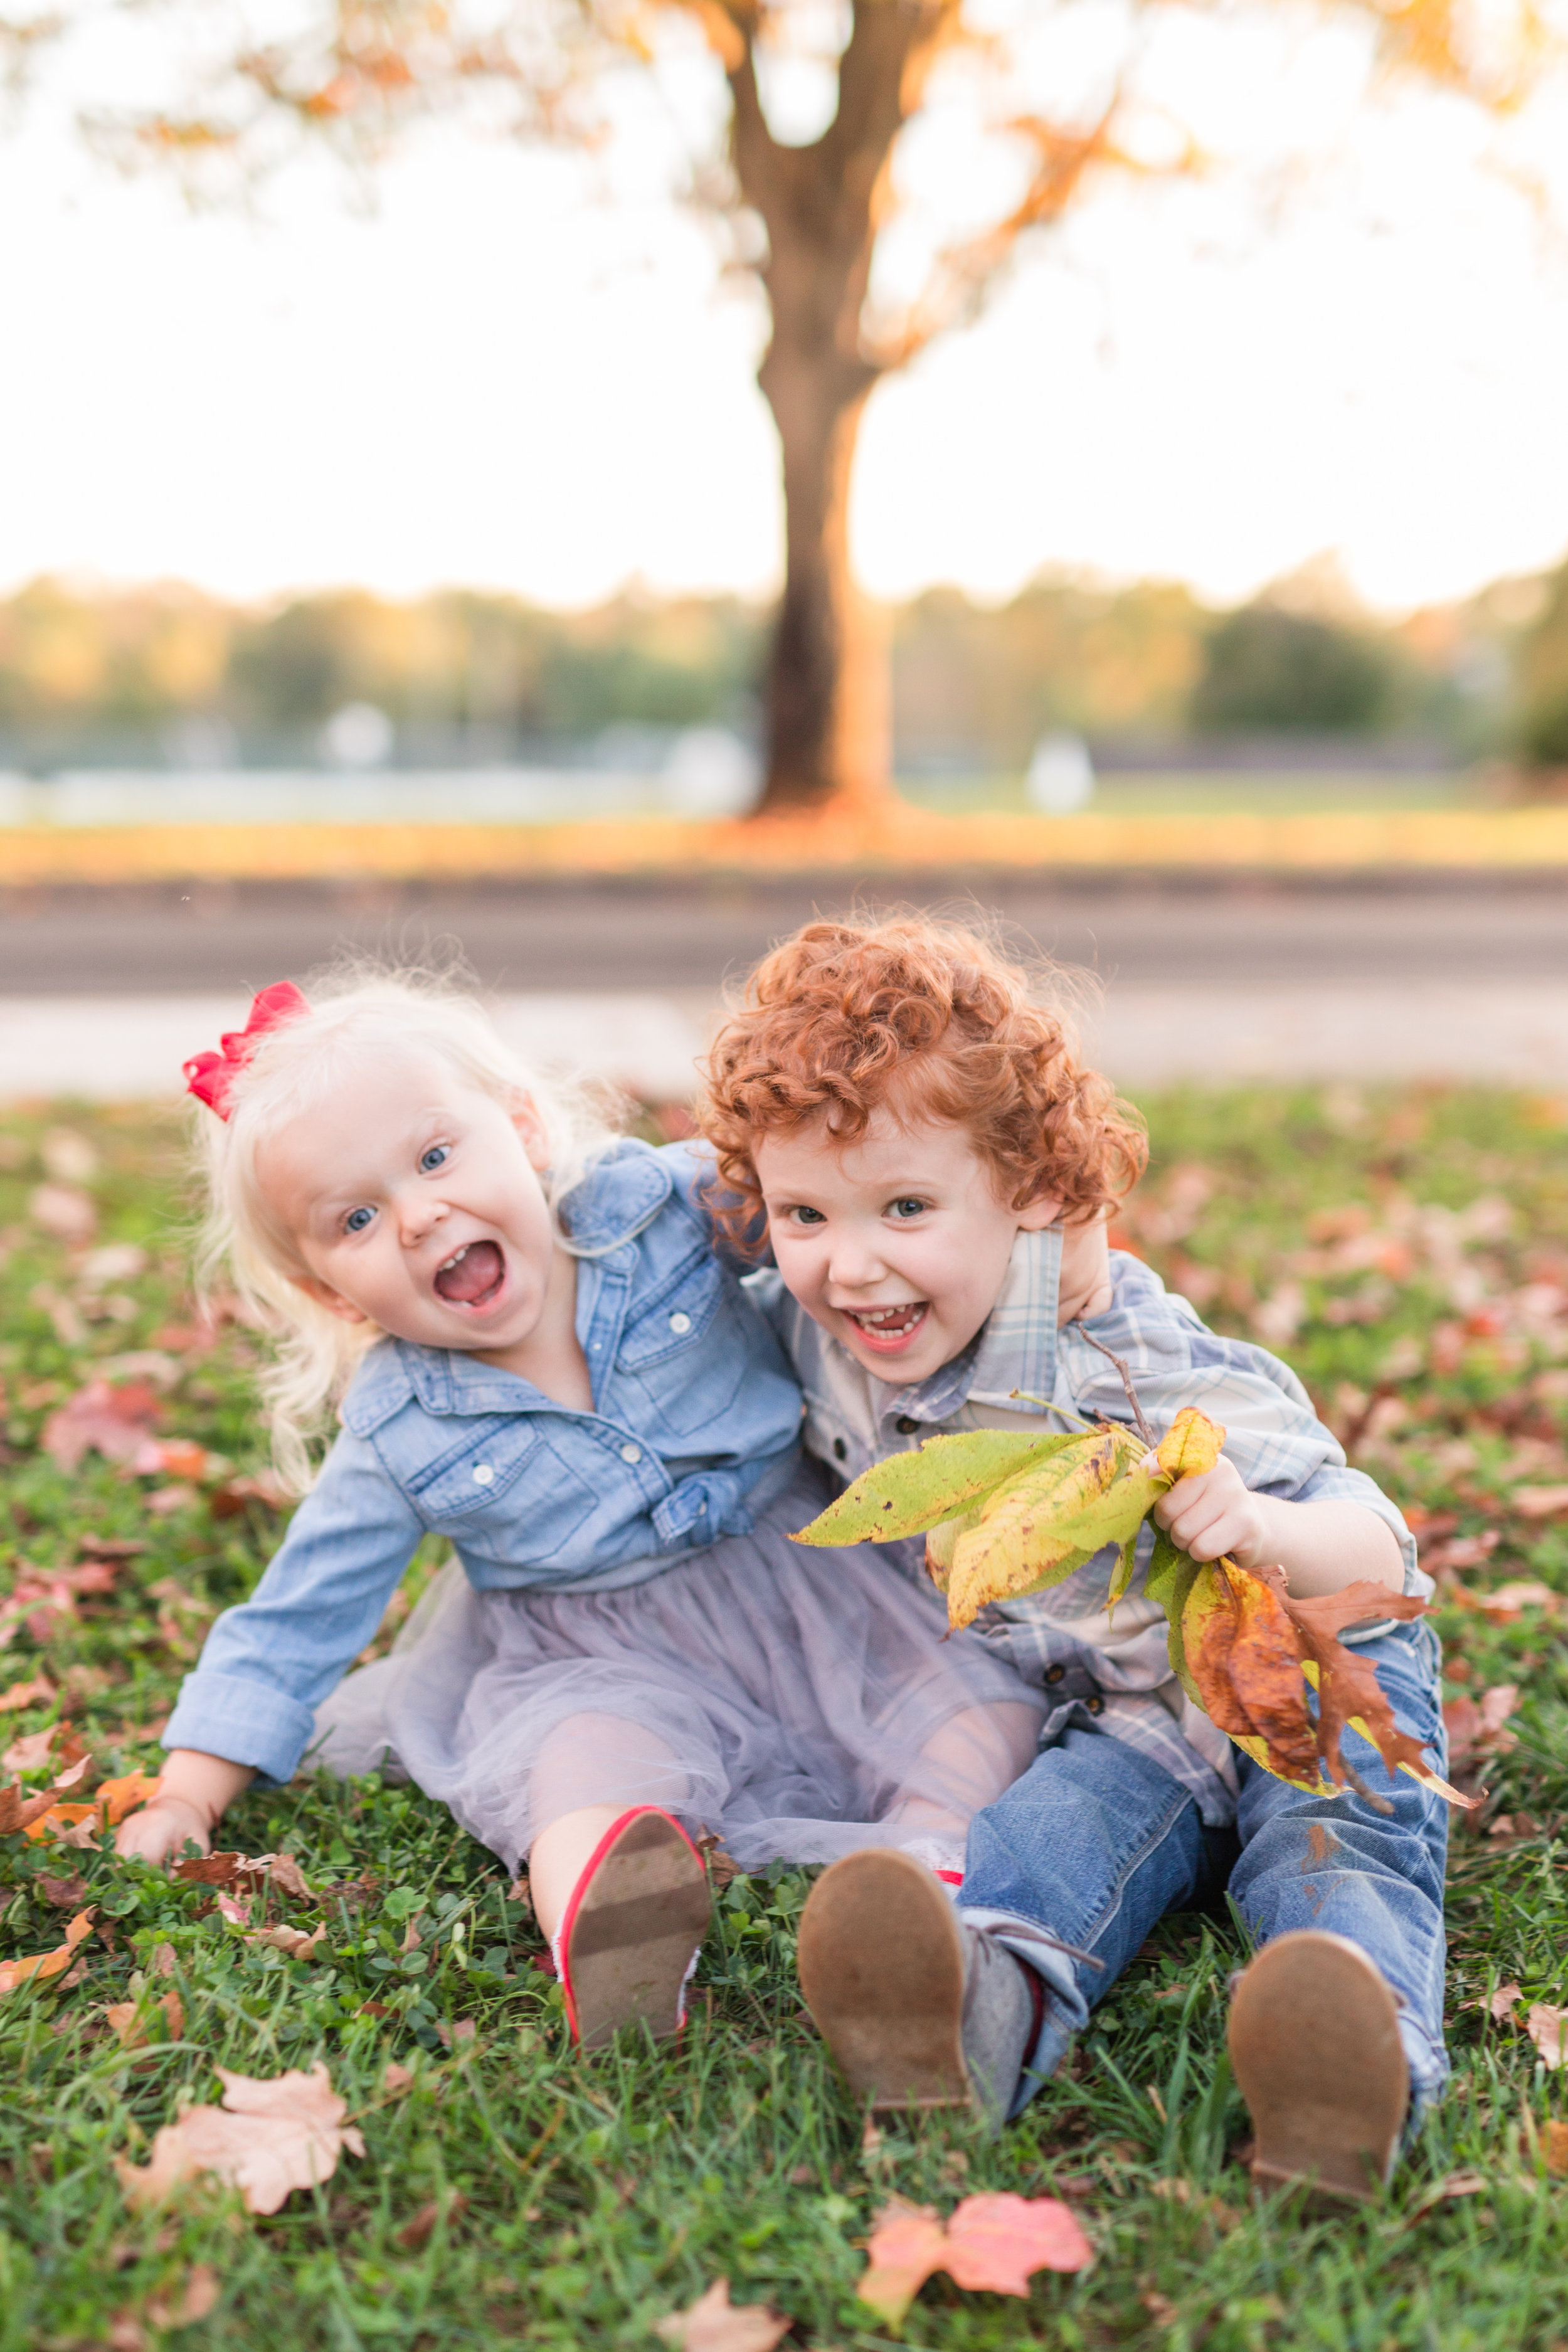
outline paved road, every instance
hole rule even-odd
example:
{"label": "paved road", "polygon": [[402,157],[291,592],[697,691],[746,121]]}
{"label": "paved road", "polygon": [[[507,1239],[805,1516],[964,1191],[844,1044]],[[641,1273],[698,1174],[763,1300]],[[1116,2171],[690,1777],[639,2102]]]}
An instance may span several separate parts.
{"label": "paved road", "polygon": [[[459,949],[486,985],[510,992],[698,991],[709,993],[813,912],[840,912],[851,896],[839,880],[555,883],[486,886],[258,885],[5,891],[0,872],[0,997],[153,995],[245,990],[284,974],[301,976],[345,945],[418,958],[435,946]],[[1363,985],[1568,983],[1568,892],[1527,882],[1468,881],[1362,888],[1245,882],[1129,887],[994,876],[955,879],[947,904],[981,904],[1058,960],[1092,968],[1118,987],[1270,992]],[[867,905],[937,901],[930,880],[880,881],[864,894]]]}

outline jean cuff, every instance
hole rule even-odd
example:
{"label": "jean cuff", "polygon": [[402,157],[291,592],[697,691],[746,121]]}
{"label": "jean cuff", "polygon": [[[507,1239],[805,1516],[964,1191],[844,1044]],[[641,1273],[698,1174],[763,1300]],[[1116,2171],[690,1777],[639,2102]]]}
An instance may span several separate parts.
{"label": "jean cuff", "polygon": [[965,1925],[985,1933],[1009,1951],[1041,1980],[1045,1991],[1040,2025],[1032,2046],[1026,2052],[1019,2079],[1006,2110],[1006,2120],[1013,2120],[1061,2063],[1074,2036],[1087,2024],[1089,2008],[1078,1984],[1073,1960],[1048,1939],[1048,1932],[1020,1915],[960,1903],[957,1915]]}

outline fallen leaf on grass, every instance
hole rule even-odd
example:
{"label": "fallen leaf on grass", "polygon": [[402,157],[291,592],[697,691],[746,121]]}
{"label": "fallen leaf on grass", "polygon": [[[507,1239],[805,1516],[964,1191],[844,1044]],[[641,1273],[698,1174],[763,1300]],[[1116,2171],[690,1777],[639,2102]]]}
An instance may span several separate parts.
{"label": "fallen leaf on grass", "polygon": [[868,2242],[868,2264],[857,2294],[890,2325],[897,2326],[927,2277],[944,2268],[961,2287],[1027,2296],[1029,2276],[1041,2267],[1070,2272],[1085,2267],[1093,2256],[1089,2242],[1068,2206],[1053,2199],[1030,2200],[1008,2193],[973,2196],[962,2200],[945,2225],[933,2210],[894,2201],[882,2211]]}
{"label": "fallen leaf on grass", "polygon": [[403,2096],[412,2088],[416,2078],[411,2071],[395,2062],[388,2062],[383,2071],[382,2084],[384,2095],[389,2099]]}
{"label": "fallen leaf on grass", "polygon": [[307,1961],[314,1961],[320,1945],[327,1931],[323,1925],[311,1933],[284,1925],[278,1925],[247,1933],[244,1940],[278,1950],[291,1958]]}
{"label": "fallen leaf on grass", "polygon": [[211,2265],[198,2263],[190,2270],[178,2302],[171,2302],[165,2294],[149,2301],[144,2315],[151,2325],[161,2331],[175,2330],[195,2326],[210,2315],[219,2299],[220,2284],[217,2273]]}
{"label": "fallen leaf on grass", "polygon": [[47,1903],[58,1908],[74,1910],[80,1908],[88,1893],[87,1882],[78,1872],[64,1879],[44,1873],[36,1883]]}
{"label": "fallen leaf on grass", "polygon": [[237,1889],[251,1894],[270,1885],[299,1901],[314,1902],[317,1898],[309,1886],[293,1855],[284,1853],[268,1853],[253,1857],[236,1852],[220,1852],[178,1861],[172,1866],[172,1875],[184,1882],[206,1885],[216,1890]]}
{"label": "fallen leaf on grass", "polygon": [[75,1473],[87,1452],[96,1451],[110,1461],[131,1463],[150,1440],[163,1410],[153,1387],[144,1380],[115,1386],[102,1378],[94,1378],[72,1396],[45,1423],[40,1441],[44,1450],[63,1472]]}
{"label": "fallen leaf on grass", "polygon": [[39,1832],[39,1826],[51,1812],[59,1810],[56,1802],[58,1792],[77,1784],[86,1773],[89,1759],[83,1758],[56,1780],[49,1789],[29,1795],[19,1780],[5,1788],[0,1788],[0,1836],[23,1831],[31,1838]]}
{"label": "fallen leaf on grass", "polygon": [[[135,2000],[108,2005],[104,2012],[107,2022],[117,2036],[122,2048],[129,2050],[144,2046],[149,2039],[150,2019],[145,2007]],[[178,1993],[172,1990],[161,1997],[155,2005],[163,2016],[170,2038],[176,2041],[183,2038],[185,2021],[184,2005]]]}
{"label": "fallen leaf on grass", "polygon": [[408,2222],[395,2233],[396,2242],[406,2251],[414,2252],[423,2247],[432,2235],[438,2222],[444,2219],[449,2222],[458,2218],[467,2210],[468,2200],[462,2191],[448,2192],[445,2200],[432,2200],[421,2206]]}
{"label": "fallen leaf on grass", "polygon": [[64,1943],[50,1951],[0,1962],[0,1995],[10,1992],[18,1984],[30,1979],[45,1980],[63,1974],[70,1966],[78,1947],[91,1931],[94,1914],[89,1908],[76,1915],[66,1927]]}
{"label": "fallen leaf on grass", "polygon": [[680,2348],[679,2352],[771,2352],[794,2324],[765,2305],[734,2306],[731,2302],[727,2279],[717,2280],[694,2304],[658,2323],[654,2332],[667,2343]]}
{"label": "fallen leaf on grass", "polygon": [[1525,2117],[1528,2129],[1546,2171],[1555,2178],[1568,2173],[1568,2122],[1559,2118],[1549,2118],[1538,2124],[1526,2106]]}
{"label": "fallen leaf on grass", "polygon": [[213,1517],[220,1520],[239,1516],[252,1506],[278,1514],[289,1507],[292,1498],[279,1479],[266,1472],[255,1475],[235,1475],[210,1489],[207,1505]]}
{"label": "fallen leaf on grass", "polygon": [[363,2138],[356,2127],[345,2125],[346,2102],[332,2092],[327,2065],[319,2063],[309,2074],[295,2069],[266,2081],[216,2069],[225,2086],[221,2107],[195,2105],[156,2134],[150,2164],[140,2168],[122,2160],[116,2167],[127,2200],[139,2207],[160,2202],[183,2180],[205,2169],[240,2189],[247,2210],[257,2214],[277,2212],[292,2190],[317,2185],[331,2178],[343,2149],[363,2157]]}
{"label": "fallen leaf on grass", "polygon": [[1516,1708],[1520,1695],[1517,1685],[1496,1685],[1484,1692],[1479,1704],[1467,1695],[1444,1706],[1443,1714],[1448,1738],[1450,1770],[1460,1772],[1483,1755],[1503,1752],[1515,1744],[1515,1737],[1504,1728],[1508,1717]]}
{"label": "fallen leaf on grass", "polygon": [[1440,2203],[1483,2193],[1490,2185],[1484,2176],[1473,2171],[1459,2171],[1450,2174],[1423,2193],[1405,2215],[1405,2223],[1413,2221]]}
{"label": "fallen leaf on grass", "polygon": [[1521,1987],[1515,1980],[1498,1986],[1488,2003],[1492,2019],[1500,2022],[1509,2021],[1521,1997]]}
{"label": "fallen leaf on grass", "polygon": [[58,1696],[56,1689],[44,1675],[13,1684],[0,1697],[0,1713],[16,1711],[36,1706],[51,1705]]}
{"label": "fallen leaf on grass", "polygon": [[1568,2009],[1538,2002],[1531,2007],[1525,2020],[1526,2031],[1535,2045],[1542,2062],[1550,2069],[1561,2069],[1568,2060]]}
{"label": "fallen leaf on grass", "polygon": [[1560,1516],[1568,1511],[1568,1485],[1519,1486],[1510,1492],[1510,1502],[1514,1511],[1527,1519],[1537,1520]]}
{"label": "fallen leaf on grass", "polygon": [[89,1195],[68,1184],[47,1183],[34,1188],[27,1200],[28,1214],[46,1234],[68,1245],[79,1245],[90,1240],[97,1228],[97,1207]]}

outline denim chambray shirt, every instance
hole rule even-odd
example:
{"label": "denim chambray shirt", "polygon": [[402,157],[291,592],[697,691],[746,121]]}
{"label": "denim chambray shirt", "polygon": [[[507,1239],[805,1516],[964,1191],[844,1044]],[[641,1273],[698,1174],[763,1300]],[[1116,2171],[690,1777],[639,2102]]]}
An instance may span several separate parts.
{"label": "denim chambray shirt", "polygon": [[374,1633],[416,1548],[427,1532],[448,1537],[475,1588],[601,1591],[644,1581],[720,1537],[749,1530],[756,1509],[784,1485],[797,1454],[801,1395],[772,1329],[720,1257],[697,1191],[711,1162],[683,1144],[659,1150],[625,1139],[599,1158],[563,1206],[578,1262],[575,1324],[592,1379],[595,1410],[583,1413],[550,1400],[525,1380],[465,1354],[384,1339],[371,1349],[342,1402],[342,1432],[251,1599],[217,1618],[163,1734],[163,1746],[213,1752],[281,1783],[292,1776],[311,1734],[315,1709]]}

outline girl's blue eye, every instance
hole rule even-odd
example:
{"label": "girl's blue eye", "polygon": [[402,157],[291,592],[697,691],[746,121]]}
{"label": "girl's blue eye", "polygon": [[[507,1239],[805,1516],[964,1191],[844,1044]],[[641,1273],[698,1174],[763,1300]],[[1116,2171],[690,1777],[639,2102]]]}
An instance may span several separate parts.
{"label": "girl's blue eye", "polygon": [[794,1212],[796,1220],[803,1224],[816,1223],[826,1222],[821,1213],[813,1208],[801,1206]]}
{"label": "girl's blue eye", "polygon": [[361,1206],[349,1213],[344,1221],[345,1231],[355,1234],[365,1230],[374,1218],[374,1212],[369,1208]]}
{"label": "girl's blue eye", "polygon": [[904,1198],[892,1203],[892,1213],[897,1219],[905,1220],[923,1214],[928,1204],[919,1199]]}
{"label": "girl's blue eye", "polygon": [[431,1172],[441,1166],[449,1155],[449,1147],[444,1144],[431,1147],[420,1156],[419,1166],[421,1172]]}

